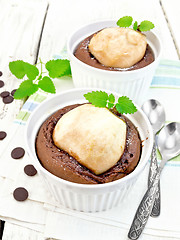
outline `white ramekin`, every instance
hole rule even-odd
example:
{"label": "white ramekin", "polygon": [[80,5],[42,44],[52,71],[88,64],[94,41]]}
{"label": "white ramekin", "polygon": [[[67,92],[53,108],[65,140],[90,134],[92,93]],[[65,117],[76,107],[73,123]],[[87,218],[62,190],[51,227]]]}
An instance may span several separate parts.
{"label": "white ramekin", "polygon": [[117,92],[121,94],[129,97],[138,104],[142,103],[145,95],[150,85],[156,68],[159,62],[161,49],[161,43],[157,35],[152,31],[145,33],[147,37],[147,41],[154,53],[155,57],[155,61],[147,66],[143,68],[135,70],[122,72],[118,71],[110,71],[96,68],[88,65],[84,63],[75,57],[73,53],[80,42],[84,39],[97,31],[106,27],[111,27],[116,26],[116,22],[111,20],[107,20],[109,21],[104,21],[92,23],[83,27],[76,31],[70,36],[68,40],[67,47],[68,54],[70,61],[74,86],[79,88],[94,87],[106,89]]}
{"label": "white ramekin", "polygon": [[[95,212],[109,209],[115,206],[124,199],[125,195],[131,190],[131,186],[135,184],[136,180],[144,168],[151,154],[153,135],[151,126],[147,118],[141,109],[137,107],[138,110],[135,114],[127,116],[134,124],[138,129],[143,145],[140,161],[134,171],[124,178],[108,183],[94,185],[73,183],[62,179],[55,176],[42,167],[37,157],[35,147],[35,142],[38,130],[47,117],[59,109],[65,106],[77,103],[87,102],[82,95],[96,89],[75,89],[58,94],[46,100],[38,106],[29,118],[26,128],[26,136],[27,150],[31,158],[33,163],[39,172],[43,177],[50,191],[58,203],[68,208],[86,212]],[[114,93],[117,100],[118,94]]]}

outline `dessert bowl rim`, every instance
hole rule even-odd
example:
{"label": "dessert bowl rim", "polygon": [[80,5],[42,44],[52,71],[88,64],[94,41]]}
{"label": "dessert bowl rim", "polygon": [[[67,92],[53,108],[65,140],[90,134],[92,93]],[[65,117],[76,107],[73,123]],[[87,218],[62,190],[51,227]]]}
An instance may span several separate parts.
{"label": "dessert bowl rim", "polygon": [[[140,107],[138,105],[134,103],[137,108],[137,112],[141,112],[140,113],[143,117],[148,127],[147,131],[149,135],[148,140],[149,138],[149,144],[148,151],[146,154],[146,160],[142,161],[140,165],[139,164],[140,160],[141,162],[141,156],[136,168],[129,174],[122,178],[111,182],[99,184],[86,184],[71,182],[69,181],[56,176],[51,173],[42,166],[37,156],[35,148],[35,142],[37,134],[37,131],[34,141],[33,149],[35,153],[36,158],[35,158],[30,146],[29,147],[28,135],[29,127],[31,120],[37,113],[42,106],[46,105],[46,103],[50,101],[59,96],[70,93],[79,92],[83,92],[81,93],[92,91],[96,91],[98,90],[105,91],[108,93],[112,93],[117,97],[122,96],[122,95],[116,92],[97,88],[75,88],[73,89],[67,90],[54,95],[48,98],[41,103],[36,108],[31,114],[26,124],[25,129],[25,143],[27,151],[32,161],[37,169],[41,171],[48,176],[56,181],[60,182],[65,185],[68,186],[79,188],[84,189],[82,188],[89,189],[100,189],[117,185],[118,184],[123,184],[123,183],[128,181],[128,180],[132,179],[142,171],[147,163],[151,153],[153,144],[153,134],[152,127],[147,117]],[[42,120],[38,127],[38,132],[40,127],[43,123],[49,116],[53,114],[54,113],[50,113],[43,121]]]}
{"label": "dessert bowl rim", "polygon": [[[146,66],[141,68],[128,71],[122,69],[122,71],[112,71],[104,69],[97,68],[89,65],[83,62],[77,58],[75,57],[74,52],[75,48],[74,47],[72,52],[70,45],[70,43],[72,38],[76,33],[81,31],[82,29],[87,28],[87,27],[92,25],[96,25],[100,23],[105,23],[110,24],[110,23],[114,24],[115,22],[115,20],[111,20],[113,19],[109,20],[105,20],[95,21],[88,24],[85,24],[80,27],[71,33],[68,38],[67,43],[67,52],[70,57],[70,61],[72,57],[73,59],[73,60],[82,65],[82,67],[86,67],[87,69],[96,71],[100,73],[112,74],[115,75],[119,74],[124,75],[130,74],[139,73],[144,70],[149,68],[154,64],[160,60],[162,47],[161,41],[157,34],[152,30],[147,32],[147,34],[152,33],[159,43],[159,50],[158,48],[159,53],[158,56],[156,56],[154,61]],[[80,43],[79,41],[78,45]],[[86,35],[85,37],[87,37]],[[145,34],[146,36],[146,33]],[[77,48],[77,45],[76,46]]]}

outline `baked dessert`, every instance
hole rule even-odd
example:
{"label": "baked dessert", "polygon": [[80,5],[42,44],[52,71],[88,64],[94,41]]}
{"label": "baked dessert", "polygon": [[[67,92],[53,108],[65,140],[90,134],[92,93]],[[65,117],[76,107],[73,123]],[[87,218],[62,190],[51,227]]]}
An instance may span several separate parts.
{"label": "baked dessert", "polygon": [[[137,165],[139,161],[141,153],[141,140],[138,131],[131,121],[126,117],[120,114],[115,110],[110,110],[103,108],[103,115],[99,114],[96,120],[95,117],[89,118],[94,109],[101,109],[95,107],[90,104],[76,104],[74,105],[66,106],[53,114],[42,124],[37,135],[36,142],[36,152],[39,160],[43,167],[56,176],[71,182],[86,184],[98,184],[110,182],[124,177],[133,171]],[[121,139],[120,144],[119,141],[111,152],[113,139]],[[100,139],[96,143],[92,134],[96,135]],[[86,165],[92,160],[92,162],[96,159],[95,165]],[[105,126],[109,126],[109,129],[114,129],[109,134],[108,128],[104,129]],[[81,112],[84,107],[86,111],[83,116]],[[96,121],[96,125],[90,123],[92,119]],[[104,157],[109,155],[110,163],[106,164],[108,157]],[[100,160],[103,167],[98,168]],[[97,154],[96,148],[97,144],[99,149]],[[85,139],[90,133],[91,134],[89,138]],[[68,118],[68,114],[72,114],[70,118]],[[88,145],[86,141],[92,141]],[[93,158],[89,159],[89,155],[93,156]],[[107,117],[103,119],[104,113]],[[79,124],[78,128],[76,125],[77,121]],[[102,159],[98,158],[100,154]],[[101,131],[97,130],[101,127]],[[79,145],[81,149],[78,151]],[[72,141],[76,142],[74,145]],[[109,123],[113,123],[110,126]],[[98,153],[102,151],[102,154]],[[107,142],[105,141],[107,137]],[[103,162],[104,159],[105,165]]]}
{"label": "baked dessert", "polygon": [[138,31],[134,31],[133,29],[116,27],[110,27],[101,30],[89,36],[79,43],[74,52],[75,57],[81,61],[93,67],[113,71],[128,71],[137,69],[142,68],[152,63],[155,59],[154,54],[148,43],[147,45],[146,37],[144,34]]}

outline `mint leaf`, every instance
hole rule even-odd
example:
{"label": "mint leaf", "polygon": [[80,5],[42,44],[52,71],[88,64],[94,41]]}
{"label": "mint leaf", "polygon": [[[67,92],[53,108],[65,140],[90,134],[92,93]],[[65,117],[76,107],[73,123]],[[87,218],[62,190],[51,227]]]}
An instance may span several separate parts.
{"label": "mint leaf", "polygon": [[21,60],[17,60],[17,61],[10,62],[9,64],[9,68],[12,74],[16,76],[18,79],[22,79],[26,74],[29,80],[33,80],[38,76],[39,72],[38,68],[35,66]]}
{"label": "mint leaf", "polygon": [[113,94],[111,93],[108,98],[109,102],[108,103],[108,108],[113,108],[114,106],[115,98]]}
{"label": "mint leaf", "polygon": [[109,109],[114,107],[114,104],[109,102],[108,103],[108,107]]}
{"label": "mint leaf", "polygon": [[67,60],[67,67],[65,72],[64,73],[64,77],[66,75],[67,76],[71,76],[71,69],[70,62],[71,61]]}
{"label": "mint leaf", "polygon": [[148,31],[149,31],[155,27],[153,23],[149,21],[145,20],[146,21],[142,21],[140,24],[139,29],[141,32]]}
{"label": "mint leaf", "polygon": [[125,96],[121,96],[123,97],[119,97],[118,101],[119,102],[115,104],[117,105],[115,105],[118,112],[122,114],[124,113],[127,114],[127,113],[131,114],[137,111],[136,107],[135,106],[129,98]]}
{"label": "mint leaf", "polygon": [[46,76],[42,78],[43,79],[39,81],[38,84],[39,88],[40,88],[46,92],[52,93],[56,93],[55,87],[53,82],[52,81],[49,77]]}
{"label": "mint leaf", "polygon": [[115,102],[115,98],[113,94],[111,93],[108,98],[109,102],[114,103]]}
{"label": "mint leaf", "polygon": [[131,16],[125,16],[121,18],[117,21],[117,23],[116,24],[120,27],[127,27],[131,26],[133,19]]}
{"label": "mint leaf", "polygon": [[86,99],[87,100],[95,106],[98,107],[106,107],[108,99],[108,94],[106,92],[100,91],[94,91],[90,92],[86,94],[84,94],[84,96]]}
{"label": "mint leaf", "polygon": [[26,74],[29,80],[33,80],[38,76],[39,72],[38,68],[35,66],[31,64],[27,63],[26,62],[25,67]]}
{"label": "mint leaf", "polygon": [[38,89],[38,85],[34,84],[32,80],[26,80],[22,82],[19,87],[16,91],[14,95],[14,98],[17,99],[21,99],[25,97],[29,96],[35,93]]}
{"label": "mint leaf", "polygon": [[59,59],[55,60],[51,60],[47,62],[45,66],[46,68],[49,72],[49,76],[53,78],[56,78],[61,77],[67,75],[71,75],[70,61],[66,59]]}
{"label": "mint leaf", "polygon": [[138,28],[138,24],[136,20],[133,25],[133,29],[136,31]]}
{"label": "mint leaf", "polygon": [[16,61],[14,61],[9,63],[9,68],[12,74],[14,74],[18,79],[22,79],[25,75],[26,74],[25,71],[24,66],[24,62],[20,60]]}

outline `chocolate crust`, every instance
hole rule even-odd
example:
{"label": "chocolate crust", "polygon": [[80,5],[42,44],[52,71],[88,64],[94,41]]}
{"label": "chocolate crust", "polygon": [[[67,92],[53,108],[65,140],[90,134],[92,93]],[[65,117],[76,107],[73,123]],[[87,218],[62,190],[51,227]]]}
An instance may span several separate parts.
{"label": "chocolate crust", "polygon": [[44,168],[56,176],[71,182],[86,184],[97,184],[110,182],[124,177],[134,170],[139,161],[141,153],[141,141],[137,130],[130,120],[124,116],[116,113],[116,114],[126,122],[127,126],[127,131],[126,146],[123,154],[119,161],[110,169],[104,173],[99,175],[96,175],[84,166],[80,164],[71,156],[67,153],[55,146],[52,138],[52,134],[55,126],[58,121],[64,114],[73,109],[81,105],[79,104],[75,104],[73,105],[67,106],[59,110],[50,116],[42,125],[37,135],[36,142],[36,152],[40,162]]}
{"label": "chocolate crust", "polygon": [[82,41],[79,44],[75,50],[74,55],[77,58],[81,61],[93,67],[106,70],[113,71],[129,71],[139,69],[144,67],[152,63],[155,59],[154,54],[151,48],[147,43],[147,46],[146,51],[144,56],[139,62],[135,64],[131,67],[127,68],[119,68],[107,67],[101,64],[90,52],[88,46],[91,39],[95,33],[86,38]]}

